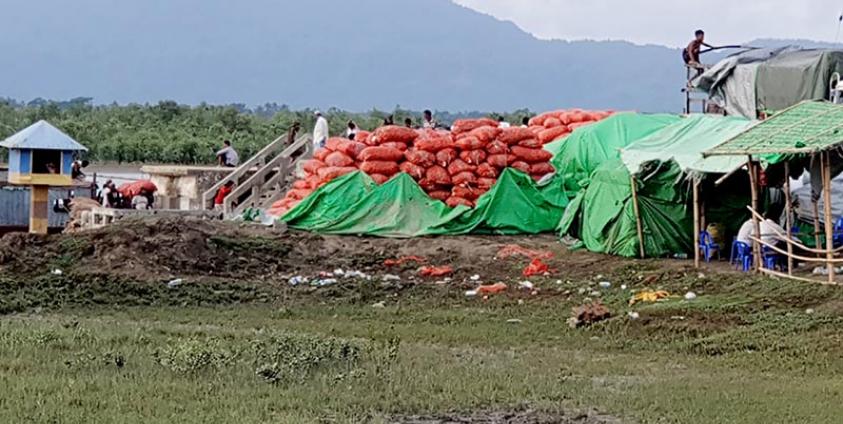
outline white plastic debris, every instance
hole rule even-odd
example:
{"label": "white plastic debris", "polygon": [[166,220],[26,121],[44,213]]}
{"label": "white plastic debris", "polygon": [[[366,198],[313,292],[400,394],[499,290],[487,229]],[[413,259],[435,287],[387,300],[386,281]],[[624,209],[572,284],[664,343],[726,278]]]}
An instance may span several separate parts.
{"label": "white plastic debris", "polygon": [[288,281],[289,285],[293,286],[297,286],[308,282],[308,278],[307,277],[299,276],[293,276],[295,277],[291,277]]}
{"label": "white plastic debris", "polygon": [[596,277],[597,280],[602,280],[604,278],[602,274],[598,275]]}
{"label": "white plastic debris", "polygon": [[506,321],[506,323],[513,324],[518,324],[523,322],[522,320],[518,319],[510,319]]}
{"label": "white plastic debris", "polygon": [[373,308],[385,308],[385,306],[386,306],[384,301],[380,301],[382,302],[378,302],[372,305]]}
{"label": "white plastic debris", "polygon": [[52,274],[55,275],[62,275],[63,273],[64,272],[60,269],[54,269],[53,271],[52,269]]}
{"label": "white plastic debris", "polygon": [[556,280],[556,282],[554,282],[558,285],[562,285],[563,284],[562,280]]}
{"label": "white plastic debris", "polygon": [[179,278],[177,279],[175,279],[168,282],[167,285],[168,288],[174,288],[179,286],[183,283],[183,279]]}
{"label": "white plastic debris", "polygon": [[336,269],[333,271],[333,275],[340,277],[345,276],[346,273],[341,269]]}
{"label": "white plastic debris", "polygon": [[584,288],[578,288],[577,293],[581,295],[585,293],[586,293],[586,289]]}
{"label": "white plastic debris", "polygon": [[805,313],[809,315],[810,315],[814,314],[815,310],[811,308],[807,308],[809,309],[806,309]]}
{"label": "white plastic debris", "polygon": [[689,291],[689,292],[685,294],[684,298],[686,299],[684,300],[690,301],[695,300],[697,297],[696,293],[692,292]]}
{"label": "white plastic debris", "polygon": [[590,297],[597,298],[601,296],[601,293],[598,291],[593,291],[589,293],[589,295]]}
{"label": "white plastic debris", "polygon": [[344,273],[344,277],[349,278],[370,279],[370,276],[360,271],[348,271]]}
{"label": "white plastic debris", "polygon": [[325,279],[321,279],[315,280],[312,284],[313,286],[318,287],[323,287],[332,285],[337,283],[337,279],[331,278],[323,278]]}
{"label": "white plastic debris", "polygon": [[470,280],[473,281],[478,281],[480,280],[480,276],[478,275],[474,275],[470,277]]}
{"label": "white plastic debris", "polygon": [[532,290],[534,289],[534,285],[532,282],[528,281],[523,281],[518,283],[519,287],[519,289],[528,290]]}
{"label": "white plastic debris", "polygon": [[476,297],[478,293],[476,290],[469,290],[471,291],[466,291],[465,294],[466,297]]}
{"label": "white plastic debris", "polygon": [[605,281],[603,281],[599,283],[599,286],[604,289],[612,288],[610,287],[612,286],[611,282]]}
{"label": "white plastic debris", "polygon": [[631,320],[636,320],[640,318],[640,314],[637,312],[629,312],[628,314],[628,318]]}
{"label": "white plastic debris", "polygon": [[401,279],[401,277],[396,275],[390,274],[385,274],[382,278],[383,281],[400,281]]}
{"label": "white plastic debris", "polygon": [[621,287],[622,290],[627,290],[628,286],[626,284],[622,284]]}

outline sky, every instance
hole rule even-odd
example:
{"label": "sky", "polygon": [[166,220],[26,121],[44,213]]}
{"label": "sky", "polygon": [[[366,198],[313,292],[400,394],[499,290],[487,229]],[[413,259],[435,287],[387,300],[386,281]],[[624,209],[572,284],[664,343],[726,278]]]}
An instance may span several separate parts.
{"label": "sky", "polygon": [[539,38],[571,40],[625,40],[640,44],[655,44],[683,48],[693,37],[694,29],[705,29],[708,42],[722,45],[742,43],[760,38],[799,39],[834,42],[838,32],[838,18],[843,12],[843,0],[706,0],[700,1],[678,0],[452,0],[457,3],[504,20],[510,21]]}

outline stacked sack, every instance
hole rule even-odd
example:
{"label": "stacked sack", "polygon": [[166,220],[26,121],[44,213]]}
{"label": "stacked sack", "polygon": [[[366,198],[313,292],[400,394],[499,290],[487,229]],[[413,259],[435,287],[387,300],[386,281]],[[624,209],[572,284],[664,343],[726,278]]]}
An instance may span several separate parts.
{"label": "stacked sack", "polygon": [[550,162],[552,154],[543,149],[543,145],[565,136],[575,129],[609,116],[611,112],[588,112],[574,110],[549,112],[531,119],[529,128],[498,128],[498,122],[489,118],[456,120],[450,131],[429,129],[419,130],[396,126],[381,127],[371,133],[359,132],[353,141],[342,138],[329,138],[324,149],[317,150],[313,159],[304,162],[305,177],[295,182],[285,198],[275,203],[269,211],[270,215],[279,216],[291,209],[314,191],[336,178],[358,170],[365,172],[378,184],[382,184],[400,172],[410,175],[431,198],[443,201],[450,207],[461,205],[473,207],[479,197],[491,189],[504,169],[510,167],[524,172],[537,180],[555,171]]}

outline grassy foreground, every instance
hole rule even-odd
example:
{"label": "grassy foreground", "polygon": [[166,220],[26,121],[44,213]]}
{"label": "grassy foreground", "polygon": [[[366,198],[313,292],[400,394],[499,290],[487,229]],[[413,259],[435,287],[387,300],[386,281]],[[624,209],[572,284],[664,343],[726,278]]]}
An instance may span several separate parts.
{"label": "grassy foreground", "polygon": [[[838,288],[736,276],[688,277],[659,284],[675,292],[694,288],[701,296],[692,303],[679,299],[634,308],[642,318],[628,320],[627,293],[615,288],[605,291],[604,300],[617,317],[586,329],[574,330],[565,325],[572,305],[582,300],[577,291],[594,287],[594,282],[541,282],[547,292],[575,293],[566,297],[499,297],[488,300],[464,299],[456,289],[435,288],[428,294],[373,294],[351,301],[334,301],[316,292],[277,296],[278,301],[228,306],[62,306],[7,315],[0,322],[0,422],[127,423],[385,422],[407,414],[530,408],[548,411],[598,411],[624,422],[659,423],[834,423],[843,413],[839,398],[843,390],[843,296]],[[377,299],[386,302],[383,308],[371,306]]]}

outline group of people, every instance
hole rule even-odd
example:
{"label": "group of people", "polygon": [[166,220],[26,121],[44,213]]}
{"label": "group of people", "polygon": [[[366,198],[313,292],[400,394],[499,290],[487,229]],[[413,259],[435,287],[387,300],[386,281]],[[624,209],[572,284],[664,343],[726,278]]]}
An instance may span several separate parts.
{"label": "group of people", "polygon": [[97,200],[103,207],[119,209],[133,209],[140,210],[153,209],[155,200],[152,192],[145,188],[141,188],[137,194],[129,198],[123,195],[112,180],[107,180],[99,191]]}

